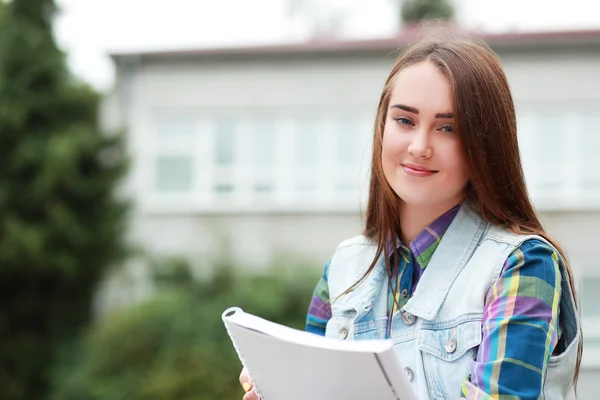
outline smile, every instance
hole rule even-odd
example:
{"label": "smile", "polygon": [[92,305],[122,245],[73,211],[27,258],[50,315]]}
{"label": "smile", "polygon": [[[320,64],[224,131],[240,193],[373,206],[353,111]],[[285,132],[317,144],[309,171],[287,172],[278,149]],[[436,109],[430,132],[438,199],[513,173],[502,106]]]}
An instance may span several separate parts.
{"label": "smile", "polygon": [[401,164],[401,165],[403,169],[408,175],[418,177],[425,177],[430,176],[438,172],[439,171],[429,169],[425,167],[411,164]]}

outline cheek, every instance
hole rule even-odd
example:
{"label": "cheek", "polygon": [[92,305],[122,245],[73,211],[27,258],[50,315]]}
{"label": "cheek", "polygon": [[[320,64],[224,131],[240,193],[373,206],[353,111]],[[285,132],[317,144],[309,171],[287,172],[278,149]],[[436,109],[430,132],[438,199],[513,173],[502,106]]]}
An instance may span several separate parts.
{"label": "cheek", "polygon": [[407,149],[409,144],[404,137],[404,135],[401,135],[391,129],[386,129],[383,134],[382,147],[382,157],[384,162],[390,162],[394,161],[399,163]]}
{"label": "cheek", "polygon": [[454,145],[451,149],[448,149],[447,156],[444,163],[451,174],[452,180],[459,184],[465,184],[469,180],[469,176],[466,157],[462,155],[462,151],[458,145]]}

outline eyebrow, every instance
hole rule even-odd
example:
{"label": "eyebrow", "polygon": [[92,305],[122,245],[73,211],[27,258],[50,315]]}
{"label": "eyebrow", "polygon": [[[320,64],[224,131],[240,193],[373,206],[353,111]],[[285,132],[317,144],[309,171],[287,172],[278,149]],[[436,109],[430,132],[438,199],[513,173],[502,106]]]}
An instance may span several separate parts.
{"label": "eyebrow", "polygon": [[[392,108],[396,108],[401,109],[405,111],[413,113],[418,115],[419,114],[419,110],[413,107],[401,104],[395,104],[390,107]],[[453,119],[454,117],[453,113],[437,113],[434,118],[447,119]]]}

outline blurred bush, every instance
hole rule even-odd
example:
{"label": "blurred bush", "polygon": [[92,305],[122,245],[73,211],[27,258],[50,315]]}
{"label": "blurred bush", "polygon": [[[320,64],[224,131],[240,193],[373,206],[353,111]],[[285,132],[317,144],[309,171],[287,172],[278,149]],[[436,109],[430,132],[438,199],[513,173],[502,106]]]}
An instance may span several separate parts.
{"label": "blurred bush", "polygon": [[221,320],[221,314],[228,307],[236,305],[247,311],[286,325],[303,329],[311,294],[318,277],[316,268],[309,267],[273,270],[266,274],[251,274],[223,265],[215,269],[213,274],[197,281],[193,278],[191,269],[185,261],[175,259],[156,267],[155,279],[159,289],[157,296],[150,301],[113,315],[91,329],[79,344],[65,348],[62,368],[57,368],[53,400],[79,400],[83,399],[104,400],[193,400],[238,399],[244,395],[237,380],[241,366]]}

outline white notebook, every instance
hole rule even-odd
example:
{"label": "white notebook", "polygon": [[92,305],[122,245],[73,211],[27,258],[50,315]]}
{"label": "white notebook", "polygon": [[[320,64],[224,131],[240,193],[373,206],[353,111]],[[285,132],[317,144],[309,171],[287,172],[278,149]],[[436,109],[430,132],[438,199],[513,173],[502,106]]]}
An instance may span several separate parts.
{"label": "white notebook", "polygon": [[254,385],[260,397],[265,400],[326,400],[345,399],[416,400],[416,396],[393,349],[393,343],[388,340],[345,341],[325,338],[320,336],[283,326],[244,312],[240,308],[234,307],[226,310],[222,316],[225,326],[242,363],[248,370]]}

